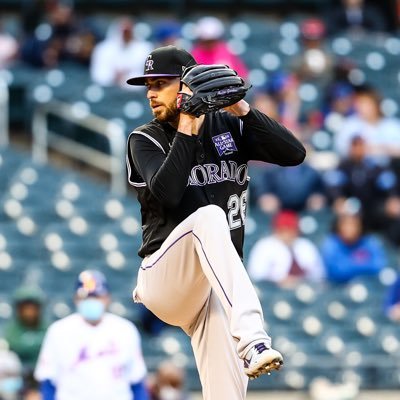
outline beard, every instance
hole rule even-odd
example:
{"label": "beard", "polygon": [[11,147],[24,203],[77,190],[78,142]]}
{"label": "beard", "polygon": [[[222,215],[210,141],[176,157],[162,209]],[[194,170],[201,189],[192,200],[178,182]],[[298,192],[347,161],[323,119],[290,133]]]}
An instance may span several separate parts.
{"label": "beard", "polygon": [[176,102],[172,102],[171,104],[167,105],[163,104],[161,109],[152,110],[152,112],[155,118],[160,122],[166,122],[173,123],[177,122],[179,118],[179,114],[180,114],[177,108]]}

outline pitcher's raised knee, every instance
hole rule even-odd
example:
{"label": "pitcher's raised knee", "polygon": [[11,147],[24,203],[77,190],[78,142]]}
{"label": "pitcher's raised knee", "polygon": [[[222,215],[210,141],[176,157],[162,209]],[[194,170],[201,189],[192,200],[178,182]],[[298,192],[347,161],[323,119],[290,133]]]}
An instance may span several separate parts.
{"label": "pitcher's raised knee", "polygon": [[198,209],[196,212],[198,214],[198,218],[197,220],[203,223],[206,222],[206,223],[211,225],[216,224],[220,225],[221,224],[226,224],[227,226],[227,219],[224,210],[220,207],[216,205],[212,204],[209,205],[205,206],[204,206]]}

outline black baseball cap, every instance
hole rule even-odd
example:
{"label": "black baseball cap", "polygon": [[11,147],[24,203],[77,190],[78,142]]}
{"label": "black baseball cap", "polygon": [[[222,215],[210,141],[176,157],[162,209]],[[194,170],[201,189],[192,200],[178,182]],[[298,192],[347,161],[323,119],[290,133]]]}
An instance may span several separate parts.
{"label": "black baseball cap", "polygon": [[192,55],[185,50],[171,45],[163,47],[160,47],[152,51],[147,58],[144,65],[144,74],[140,76],[134,77],[127,80],[127,83],[131,85],[145,85],[145,78],[170,77],[177,77],[181,76],[183,71],[185,68],[196,64],[196,62]]}

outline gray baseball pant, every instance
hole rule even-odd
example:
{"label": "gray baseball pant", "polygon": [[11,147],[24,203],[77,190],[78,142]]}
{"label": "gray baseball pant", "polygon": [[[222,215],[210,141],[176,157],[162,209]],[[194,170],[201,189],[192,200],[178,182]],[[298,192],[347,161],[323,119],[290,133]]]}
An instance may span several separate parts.
{"label": "gray baseball pant", "polygon": [[140,267],[136,288],[133,295],[136,302],[140,302],[162,320],[169,324],[181,327],[191,338],[191,342],[202,386],[204,400],[242,400],[246,398],[248,379],[244,372],[243,360],[248,350],[255,344],[263,340],[270,345],[271,340],[263,328],[263,313],[257,294],[233,245],[225,213],[217,205],[209,205],[198,209],[175,228],[157,251],[144,259]]}

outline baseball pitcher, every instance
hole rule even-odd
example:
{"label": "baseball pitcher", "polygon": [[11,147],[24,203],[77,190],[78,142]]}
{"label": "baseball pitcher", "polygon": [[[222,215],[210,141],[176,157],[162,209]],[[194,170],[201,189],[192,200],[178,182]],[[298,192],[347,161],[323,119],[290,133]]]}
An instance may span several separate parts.
{"label": "baseball pitcher", "polygon": [[305,157],[305,148],[285,127],[250,106],[243,98],[249,88],[235,71],[224,65],[198,65],[189,53],[172,45],[155,49],[149,55],[145,63],[143,75],[129,79],[128,84],[146,86],[149,104],[155,118],[148,123],[135,129],[128,138],[127,159],[129,182],[136,188],[142,215],[143,241],[138,253],[143,259],[139,272],[137,286],[133,294],[135,301],[143,304],[166,323],[181,327],[190,337],[202,385],[204,400],[245,400],[248,379],[279,368],[283,362],[281,354],[271,347],[271,340],[263,327],[263,315],[260,303],[242,262],[242,252],[248,188],[248,160],[258,160],[285,166],[298,165]]}

